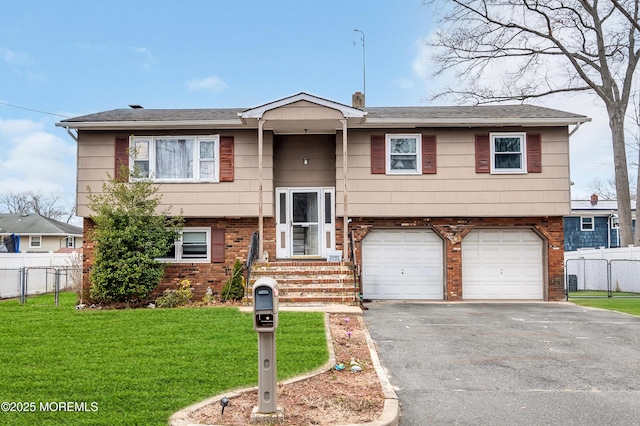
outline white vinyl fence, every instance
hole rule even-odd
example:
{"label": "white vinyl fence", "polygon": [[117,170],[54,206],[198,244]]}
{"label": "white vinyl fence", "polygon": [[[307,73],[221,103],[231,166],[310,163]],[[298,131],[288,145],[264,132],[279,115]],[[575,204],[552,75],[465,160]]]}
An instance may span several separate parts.
{"label": "white vinyl fence", "polygon": [[76,253],[3,253],[0,256],[0,299],[19,297],[23,298],[30,295],[54,292],[58,285],[60,290],[68,289],[78,284],[81,277],[81,255]]}
{"label": "white vinyl fence", "polygon": [[564,253],[565,261],[572,259],[591,259],[622,260],[640,260],[640,247],[630,246],[632,247],[618,248],[612,248],[608,249],[604,248],[585,248],[574,251]]}
{"label": "white vinyl fence", "polygon": [[625,247],[627,248],[599,249],[582,249],[572,252],[565,252],[565,274],[566,279],[565,286],[569,293],[579,291],[607,291],[610,298],[613,293],[624,292],[640,294],[640,247]]}

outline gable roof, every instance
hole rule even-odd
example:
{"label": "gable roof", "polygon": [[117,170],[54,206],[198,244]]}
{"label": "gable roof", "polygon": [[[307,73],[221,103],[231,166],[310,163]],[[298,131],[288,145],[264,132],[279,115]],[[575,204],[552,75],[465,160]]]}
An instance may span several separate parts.
{"label": "gable roof", "polygon": [[474,127],[499,125],[548,126],[562,126],[585,123],[592,120],[586,116],[534,105],[439,106],[387,107],[368,107],[359,109],[303,92],[252,108],[180,109],[117,109],[63,120],[55,126],[76,129],[144,129],[175,128],[256,128],[255,120],[245,123],[244,118],[260,118],[266,111],[303,100],[338,110],[347,118],[361,118],[357,122],[349,125],[350,128],[369,128],[415,125],[433,127],[446,127],[469,126]]}
{"label": "gable roof", "polygon": [[82,236],[83,231],[82,228],[75,226],[53,219],[45,217],[35,213],[25,214],[14,214],[0,213],[0,235],[20,234],[23,235],[47,235],[66,236],[70,235],[77,236]]}
{"label": "gable roof", "polygon": [[251,118],[261,118],[266,111],[295,103],[301,101],[306,101],[340,111],[345,118],[361,118],[367,115],[365,111],[326,99],[322,98],[303,92],[268,103],[258,107],[252,108],[238,114],[242,119]]}
{"label": "gable roof", "polygon": [[[581,213],[587,213],[589,212],[594,213],[605,214],[609,214],[613,212],[617,212],[618,208],[617,200],[599,200],[594,204],[589,200],[571,200],[571,208],[572,212]],[[631,210],[634,211],[636,210],[636,203],[633,199],[631,202]]]}

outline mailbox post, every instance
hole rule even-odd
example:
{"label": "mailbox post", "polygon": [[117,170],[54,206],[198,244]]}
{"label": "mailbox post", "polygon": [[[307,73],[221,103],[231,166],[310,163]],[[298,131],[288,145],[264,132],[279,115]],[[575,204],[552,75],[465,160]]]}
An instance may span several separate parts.
{"label": "mailbox post", "polygon": [[274,414],[278,412],[277,401],[276,349],[275,338],[275,331],[278,325],[278,297],[277,280],[267,277],[261,277],[253,284],[253,320],[254,330],[258,332],[259,347],[258,352],[258,376],[258,401],[257,413],[264,414]]}

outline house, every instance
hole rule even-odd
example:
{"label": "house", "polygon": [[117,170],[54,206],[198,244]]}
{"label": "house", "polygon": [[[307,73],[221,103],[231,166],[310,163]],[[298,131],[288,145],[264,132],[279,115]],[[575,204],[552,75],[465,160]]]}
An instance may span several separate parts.
{"label": "house", "polygon": [[[565,251],[574,251],[581,248],[615,248],[620,246],[619,223],[617,213],[618,208],[616,200],[599,200],[598,194],[593,194],[589,200],[571,200],[571,214],[564,217]],[[635,230],[635,218],[636,202],[632,201],[632,223]]]}
{"label": "house", "polygon": [[[172,206],[187,218],[181,238],[163,260],[169,262],[160,289],[170,287],[187,276],[199,295],[208,289],[219,292],[235,259],[246,260],[253,231],[258,233],[260,259],[254,267],[256,273],[267,273],[279,279],[281,301],[353,301],[355,288],[366,299],[421,299],[444,300],[496,299],[563,300],[563,216],[570,214],[569,137],[589,117],[531,105],[428,107],[364,107],[363,94],[355,93],[352,106],[304,93],[300,93],[251,108],[193,109],[117,109],[64,120],[56,124],[65,128],[78,143],[77,214],[85,218],[85,287],[93,258],[93,244],[86,236],[93,226],[87,201],[87,186],[97,193],[108,174],[114,175],[121,164],[136,166],[159,184],[163,207]],[[360,281],[353,283],[353,268]]]}
{"label": "house", "polygon": [[78,249],[82,247],[83,241],[83,229],[51,218],[44,217],[36,213],[22,214],[16,214],[0,213],[0,238],[5,238],[7,239],[13,235],[18,237],[19,242],[17,251],[29,253],[42,252],[47,252],[68,251],[68,249]]}

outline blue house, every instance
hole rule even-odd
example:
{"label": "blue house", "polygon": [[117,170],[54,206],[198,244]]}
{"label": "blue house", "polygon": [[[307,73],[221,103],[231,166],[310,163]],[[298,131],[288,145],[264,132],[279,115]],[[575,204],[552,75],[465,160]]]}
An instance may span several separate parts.
{"label": "blue house", "polygon": [[[564,237],[565,251],[574,251],[580,248],[614,248],[620,246],[619,224],[617,212],[617,200],[599,200],[598,195],[593,194],[589,200],[571,200],[571,214],[564,217]],[[635,230],[635,201],[632,201],[632,208],[633,224]]]}

